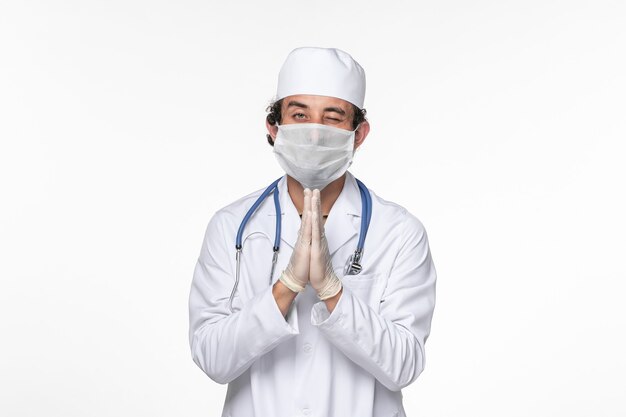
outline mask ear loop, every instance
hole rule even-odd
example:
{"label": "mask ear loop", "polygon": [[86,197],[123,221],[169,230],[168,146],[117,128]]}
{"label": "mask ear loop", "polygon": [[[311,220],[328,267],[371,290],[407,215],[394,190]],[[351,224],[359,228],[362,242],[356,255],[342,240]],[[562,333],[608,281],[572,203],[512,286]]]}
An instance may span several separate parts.
{"label": "mask ear loop", "polygon": [[[360,127],[362,123],[359,123],[355,129],[353,130],[355,137],[355,142],[356,140],[356,135],[357,131]],[[357,154],[356,153],[360,148],[360,146],[353,149],[353,155]]]}
{"label": "mask ear loop", "polygon": [[276,123],[274,125],[277,129],[276,133],[276,137],[272,138],[273,144],[275,144],[278,137],[278,128],[281,126],[277,120]]}

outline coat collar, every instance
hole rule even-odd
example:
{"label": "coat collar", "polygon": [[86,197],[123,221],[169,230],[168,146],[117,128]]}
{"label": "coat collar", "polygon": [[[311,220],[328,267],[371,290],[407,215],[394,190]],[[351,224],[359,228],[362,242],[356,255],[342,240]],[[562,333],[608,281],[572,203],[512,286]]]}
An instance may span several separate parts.
{"label": "coat collar", "polygon": [[[325,224],[325,232],[329,247],[329,251],[331,255],[344,245],[360,231],[361,206],[361,197],[355,178],[350,172],[346,172],[344,187],[332,207]],[[281,241],[294,248],[301,222],[299,215],[289,195],[285,175],[278,184],[282,218],[282,226]],[[260,207],[261,215],[275,217],[275,210],[272,198],[268,197],[265,203]]]}

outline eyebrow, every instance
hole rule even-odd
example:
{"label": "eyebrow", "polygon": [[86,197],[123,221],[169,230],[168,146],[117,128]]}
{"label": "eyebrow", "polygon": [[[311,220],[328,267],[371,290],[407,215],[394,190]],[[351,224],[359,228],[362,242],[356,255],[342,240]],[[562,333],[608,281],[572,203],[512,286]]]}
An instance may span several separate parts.
{"label": "eyebrow", "polygon": [[297,107],[305,109],[306,109],[310,108],[305,104],[295,101],[290,101],[288,104],[288,108],[293,107]]}
{"label": "eyebrow", "polygon": [[[309,109],[309,106],[303,103],[296,101],[290,101],[287,106],[288,108],[292,107],[296,107],[304,109]],[[347,113],[342,109],[338,107],[326,107],[325,109],[324,107],[324,112],[334,112],[339,114],[343,116]]]}
{"label": "eyebrow", "polygon": [[324,112],[335,112],[341,115],[345,115],[346,113],[345,111],[340,108],[336,107],[328,107],[324,109]]}

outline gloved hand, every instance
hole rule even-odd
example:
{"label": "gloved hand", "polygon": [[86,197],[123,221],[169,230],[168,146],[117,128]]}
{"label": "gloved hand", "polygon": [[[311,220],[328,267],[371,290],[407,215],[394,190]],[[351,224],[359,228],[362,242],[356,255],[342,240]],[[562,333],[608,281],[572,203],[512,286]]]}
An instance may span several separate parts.
{"label": "gloved hand", "polygon": [[316,291],[320,299],[323,300],[333,297],[341,290],[342,286],[341,282],[334,272],[332,264],[327,241],[324,232],[324,228],[322,220],[320,192],[316,189],[312,193],[311,203],[312,207],[312,235],[310,259],[310,281],[311,285]]}
{"label": "gloved hand", "polygon": [[296,243],[289,262],[279,279],[290,289],[295,292],[301,292],[305,287],[309,279],[312,230],[311,226],[312,222],[311,205],[311,190],[305,188],[304,193],[304,208],[300,227]]}

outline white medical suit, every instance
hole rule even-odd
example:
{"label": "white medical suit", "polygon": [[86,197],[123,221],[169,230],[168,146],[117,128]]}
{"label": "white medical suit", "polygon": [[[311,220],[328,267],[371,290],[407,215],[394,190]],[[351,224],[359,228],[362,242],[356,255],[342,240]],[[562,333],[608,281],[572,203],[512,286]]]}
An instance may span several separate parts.
{"label": "white medical suit", "polygon": [[[405,417],[401,389],[412,383],[424,369],[424,345],[429,334],[435,301],[436,271],[432,261],[426,232],[421,222],[399,205],[383,200],[372,192],[372,217],[365,243],[361,274],[344,276],[344,266],[357,245],[361,221],[361,197],[354,177],[348,171],[343,189],[331,210],[325,224],[325,231],[335,271],[343,285],[343,292],[331,314],[309,285],[296,297],[285,319],[277,306],[269,280],[275,229],[275,206],[271,196],[264,201],[248,223],[244,233],[240,283],[233,302],[234,314],[229,310],[228,302],[235,280],[235,236],[244,215],[263,190],[251,194],[218,211],[209,222],[193,278],[190,296],[190,343],[193,360],[214,381],[228,386],[222,417],[284,417],[305,416],[328,417]],[[286,176],[278,184],[282,214],[282,233],[280,253],[271,282],[275,283],[288,262],[300,227],[300,217],[288,194]]]}

